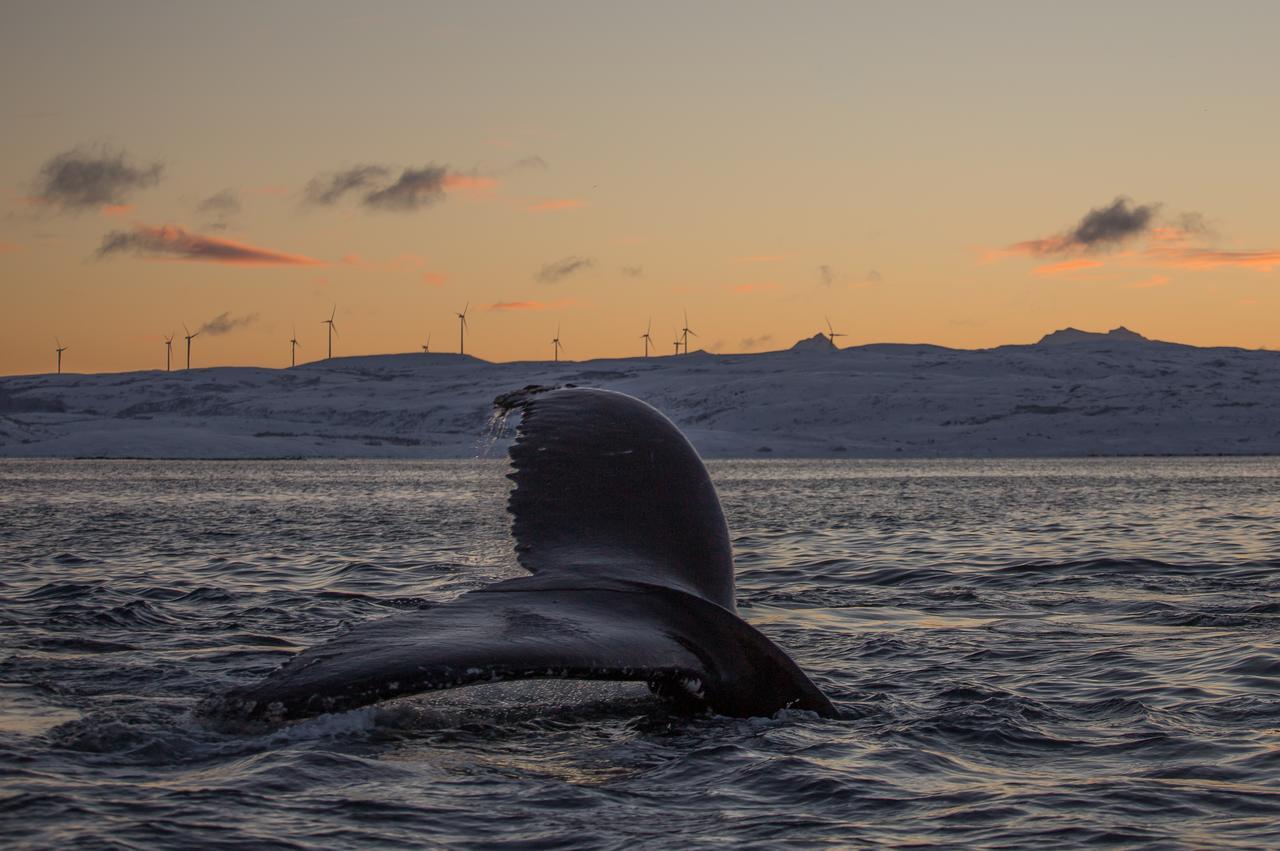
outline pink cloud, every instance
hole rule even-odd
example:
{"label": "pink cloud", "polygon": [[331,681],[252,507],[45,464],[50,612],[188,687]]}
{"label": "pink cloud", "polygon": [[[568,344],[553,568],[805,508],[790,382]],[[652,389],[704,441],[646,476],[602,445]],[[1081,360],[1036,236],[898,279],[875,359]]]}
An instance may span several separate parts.
{"label": "pink cloud", "polygon": [[548,309],[565,307],[575,304],[574,299],[562,299],[553,302],[531,301],[500,302],[484,306],[483,309],[497,311],[539,311]]}
{"label": "pink cloud", "polygon": [[548,212],[569,210],[585,208],[588,203],[580,199],[566,198],[559,199],[550,199],[539,202],[532,205],[527,208],[530,212]]}
{"label": "pink cloud", "polygon": [[1168,276],[1157,274],[1129,285],[1133,288],[1152,288],[1164,286],[1170,283],[1171,279]]}
{"label": "pink cloud", "polygon": [[427,272],[422,275],[422,282],[429,286],[438,287],[443,286],[446,281],[446,276],[438,272]]}
{"label": "pink cloud", "polygon": [[95,256],[102,258],[119,253],[133,253],[153,258],[195,262],[207,262],[230,265],[267,267],[290,266],[324,266],[324,262],[308,257],[265,249],[235,241],[192,233],[179,226],[169,225],[154,227],[138,224],[130,231],[113,231],[105,235]]}
{"label": "pink cloud", "polygon": [[383,261],[371,260],[358,253],[350,253],[340,258],[339,262],[344,265],[348,265],[367,271],[381,273],[399,273],[424,268],[427,260],[421,256],[408,252],[404,252],[391,259]]}
{"label": "pink cloud", "polygon": [[105,217],[112,217],[117,218],[126,216],[134,210],[134,206],[129,204],[104,204],[100,210],[101,214]]}
{"label": "pink cloud", "polygon": [[490,176],[455,173],[449,173],[443,178],[442,186],[445,191],[486,191],[495,188],[499,181],[495,178]]}
{"label": "pink cloud", "polygon": [[15,253],[24,250],[24,247],[18,244],[0,241],[0,254]]}
{"label": "pink cloud", "polygon": [[1078,258],[1040,266],[1033,270],[1035,274],[1042,276],[1050,276],[1081,271],[1100,267],[1105,265],[1100,261],[1084,258]]}
{"label": "pink cloud", "polygon": [[730,291],[736,294],[750,294],[774,291],[779,289],[778,283],[745,283],[737,285],[730,285]]}
{"label": "pink cloud", "polygon": [[1280,251],[1272,250],[1226,250],[1183,248],[1150,248],[1143,257],[1154,265],[1198,270],[1228,267],[1249,268],[1268,273],[1274,267],[1280,265]]}
{"label": "pink cloud", "polygon": [[488,305],[483,309],[498,311],[519,311],[542,310],[547,309],[548,305],[546,303],[538,301],[519,301],[517,302],[500,302]]}

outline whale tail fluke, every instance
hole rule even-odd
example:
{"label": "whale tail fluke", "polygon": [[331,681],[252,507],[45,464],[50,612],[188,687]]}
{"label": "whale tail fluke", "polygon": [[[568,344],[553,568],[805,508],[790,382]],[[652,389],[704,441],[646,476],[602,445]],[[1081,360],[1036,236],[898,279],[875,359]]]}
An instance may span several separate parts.
{"label": "whale tail fluke", "polygon": [[799,708],[830,716],[833,707],[784,653],[737,616],[700,598],[671,589],[620,582],[604,588],[580,589],[533,577],[506,581],[464,595],[449,603],[361,624],[340,638],[300,653],[260,684],[230,692],[205,706],[202,713],[224,719],[278,723],[421,693],[482,683],[527,679],[646,681],[655,692],[729,716],[771,715],[784,708]]}
{"label": "whale tail fluke", "polygon": [[342,637],[300,653],[260,683],[205,702],[203,713],[227,720],[286,721],[429,691],[503,680],[550,678],[642,681],[681,704],[735,716],[769,715],[789,707],[834,716],[832,704],[783,651],[735,614],[732,550],[719,502],[705,466],[675,425],[655,409],[625,394],[586,388],[528,388],[496,399],[499,408],[521,412],[518,438],[510,450],[515,486],[509,501],[518,560],[533,575],[496,583],[437,606],[358,625]]}
{"label": "whale tail fluke", "polygon": [[729,535],[715,488],[697,452],[674,424],[652,406],[625,394],[593,388],[528,388],[495,399],[496,406],[521,413],[517,439],[510,449],[513,471],[509,476],[516,484],[508,502],[519,563],[533,573],[572,573],[582,581],[612,577],[671,586],[702,597],[731,610],[735,609],[732,554]]}

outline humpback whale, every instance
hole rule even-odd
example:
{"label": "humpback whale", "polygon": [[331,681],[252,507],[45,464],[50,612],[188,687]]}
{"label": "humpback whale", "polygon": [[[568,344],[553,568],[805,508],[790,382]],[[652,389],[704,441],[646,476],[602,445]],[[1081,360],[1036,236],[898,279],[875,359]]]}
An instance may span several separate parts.
{"label": "humpback whale", "polygon": [[259,683],[215,697],[210,708],[221,717],[277,723],[441,689],[508,680],[539,678],[640,681],[684,710],[708,710],[731,717],[767,716],[789,707],[834,717],[834,706],[784,651],[737,615],[730,536],[714,486],[696,451],[674,424],[650,405],[622,393],[591,388],[531,386],[496,398],[498,409],[521,414],[516,437],[509,451],[515,485],[508,502],[518,562],[530,575],[489,584],[443,604],[357,625],[341,637],[299,653]]}

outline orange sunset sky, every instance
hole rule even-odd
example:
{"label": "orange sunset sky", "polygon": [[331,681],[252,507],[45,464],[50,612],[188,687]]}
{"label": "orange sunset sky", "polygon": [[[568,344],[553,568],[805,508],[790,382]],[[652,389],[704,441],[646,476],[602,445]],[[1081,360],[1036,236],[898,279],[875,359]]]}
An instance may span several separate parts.
{"label": "orange sunset sky", "polygon": [[638,355],[648,318],[664,355],[687,308],[696,347],[725,352],[779,349],[834,322],[846,345],[891,341],[978,347],[1029,341],[1067,324],[1098,331],[1124,324],[1151,337],[1198,344],[1280,348],[1280,49],[1280,4],[1270,3],[266,3],[1,3],[0,88],[4,156],[0,161],[0,374],[51,372],[58,337],[68,372],[163,368],[165,334],[202,328],[193,364],[286,366],[295,325],[303,361],[324,356],[324,321],[336,304],[335,355],[376,353],[457,349],[457,312],[470,303],[467,352],[492,360],[549,358],[557,325],[569,359]]}

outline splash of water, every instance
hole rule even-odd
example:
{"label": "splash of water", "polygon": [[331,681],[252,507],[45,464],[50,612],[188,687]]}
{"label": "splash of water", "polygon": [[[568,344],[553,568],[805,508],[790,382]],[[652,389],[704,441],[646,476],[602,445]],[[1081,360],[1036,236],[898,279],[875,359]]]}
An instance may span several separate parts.
{"label": "splash of water", "polygon": [[508,426],[508,421],[512,413],[512,409],[495,406],[481,429],[476,441],[474,457],[478,459],[489,459],[497,442],[511,438],[511,431]]}

